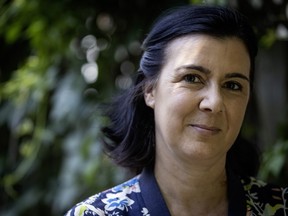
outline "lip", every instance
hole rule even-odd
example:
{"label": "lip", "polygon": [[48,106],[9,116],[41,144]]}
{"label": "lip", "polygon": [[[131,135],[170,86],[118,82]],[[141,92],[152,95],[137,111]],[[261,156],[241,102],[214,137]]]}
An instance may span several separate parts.
{"label": "lip", "polygon": [[221,129],[217,127],[213,126],[211,126],[200,124],[191,124],[190,126],[197,130],[198,131],[203,133],[212,134],[216,134],[222,131],[221,130]]}

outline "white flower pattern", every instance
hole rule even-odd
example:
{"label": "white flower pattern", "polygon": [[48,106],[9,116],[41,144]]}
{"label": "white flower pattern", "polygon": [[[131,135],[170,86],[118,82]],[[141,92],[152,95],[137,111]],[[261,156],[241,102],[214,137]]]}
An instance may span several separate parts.
{"label": "white flower pattern", "polygon": [[143,212],[143,216],[150,216],[149,212],[147,208],[143,208],[141,212],[142,214]]}
{"label": "white flower pattern", "polygon": [[125,208],[127,212],[129,207],[134,203],[134,201],[125,195],[128,195],[124,192],[119,192],[121,193],[115,193],[117,194],[112,193],[108,193],[106,196],[107,198],[102,199],[102,202],[106,204],[105,207],[106,212],[113,211],[118,208],[119,209],[123,211]]}

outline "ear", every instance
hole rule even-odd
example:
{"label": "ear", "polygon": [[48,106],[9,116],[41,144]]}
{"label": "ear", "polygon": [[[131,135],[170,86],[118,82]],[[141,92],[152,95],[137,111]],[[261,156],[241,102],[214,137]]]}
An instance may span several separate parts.
{"label": "ear", "polygon": [[144,96],[145,102],[147,106],[152,108],[153,109],[154,109],[155,103],[155,85],[150,82],[148,83],[146,83],[144,89]]}

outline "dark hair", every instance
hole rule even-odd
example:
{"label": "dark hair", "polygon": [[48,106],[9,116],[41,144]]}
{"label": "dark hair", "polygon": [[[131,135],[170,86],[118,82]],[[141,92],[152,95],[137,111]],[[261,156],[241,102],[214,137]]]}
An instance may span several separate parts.
{"label": "dark hair", "polygon": [[[245,45],[249,54],[251,65],[250,76],[251,84],[253,81],[255,59],[257,52],[257,42],[252,28],[248,23],[245,17],[235,10],[223,7],[215,6],[196,6],[190,5],[175,9],[164,14],[153,26],[150,32],[143,43],[143,53],[135,82],[133,86],[114,100],[110,106],[106,113],[111,121],[109,125],[103,128],[103,133],[109,140],[104,143],[107,154],[119,165],[140,172],[144,167],[153,166],[155,158],[155,137],[154,114],[152,109],[145,104],[143,91],[145,86],[149,83],[156,82],[160,70],[164,62],[164,52],[169,42],[174,39],[185,35],[194,34],[204,34],[218,38],[233,37],[239,38]],[[231,164],[239,164],[234,161],[238,159],[229,155],[235,148],[228,152],[227,160],[234,160]],[[245,173],[254,174],[248,171],[243,168]],[[237,171],[240,172],[241,168],[237,167]]]}

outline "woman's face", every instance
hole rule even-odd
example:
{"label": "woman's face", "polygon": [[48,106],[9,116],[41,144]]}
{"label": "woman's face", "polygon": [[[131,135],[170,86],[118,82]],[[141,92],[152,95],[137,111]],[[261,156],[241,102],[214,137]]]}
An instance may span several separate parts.
{"label": "woman's face", "polygon": [[250,90],[249,78],[250,64],[249,56],[243,43],[238,38],[228,38],[220,39],[204,35],[191,35],[176,39],[170,43],[166,49],[166,55],[165,62],[160,72],[158,81],[155,86],[146,90],[145,95],[145,100],[147,105],[154,109],[155,117],[156,153],[156,160],[160,158],[164,160],[179,159],[184,161],[191,162],[191,160],[225,158],[226,153],[234,142],[240,130],[249,98]]}

